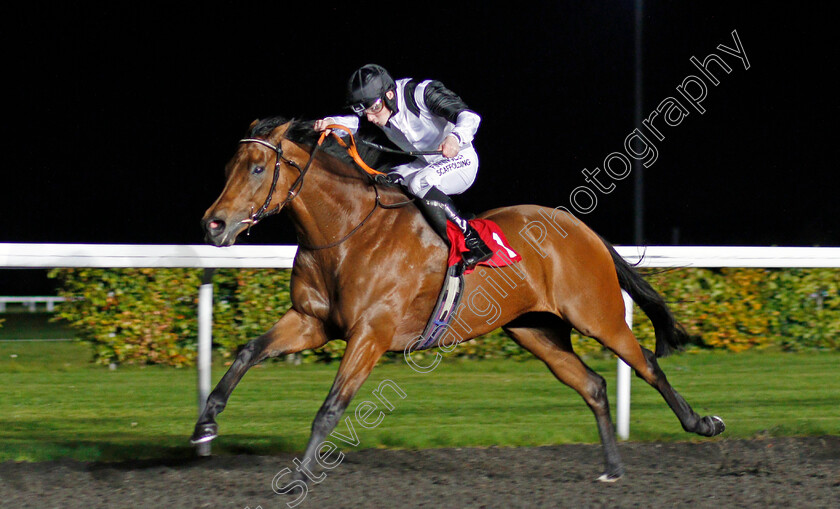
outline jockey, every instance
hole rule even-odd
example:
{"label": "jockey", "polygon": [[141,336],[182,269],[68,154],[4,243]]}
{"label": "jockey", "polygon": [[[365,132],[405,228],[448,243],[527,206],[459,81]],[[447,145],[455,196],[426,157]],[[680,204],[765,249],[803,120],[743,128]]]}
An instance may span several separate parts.
{"label": "jockey", "polygon": [[465,267],[470,267],[491,257],[492,253],[473,227],[458,212],[449,195],[464,193],[475,180],[478,168],[478,158],[472,142],[481,119],[457,95],[446,88],[441,82],[432,80],[418,81],[411,79],[394,80],[383,67],[373,64],[368,64],[355,71],[348,82],[347,104],[357,115],[328,117],[315,122],[314,129],[322,132],[331,124],[343,125],[355,133],[362,118],[379,127],[394,144],[406,152],[440,150],[442,154],[420,155],[410,163],[399,166],[389,173],[375,176],[375,181],[382,184],[399,184],[419,199],[418,204],[435,231],[448,243],[446,220],[449,220],[463,232],[468,251],[463,254]]}

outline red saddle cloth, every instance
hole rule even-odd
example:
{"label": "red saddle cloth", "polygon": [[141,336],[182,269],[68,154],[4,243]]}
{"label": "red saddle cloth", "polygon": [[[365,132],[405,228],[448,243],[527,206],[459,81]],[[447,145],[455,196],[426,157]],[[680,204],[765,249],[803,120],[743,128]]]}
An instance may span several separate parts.
{"label": "red saddle cloth", "polygon": [[[504,234],[498,225],[492,221],[484,219],[469,220],[470,225],[476,230],[487,245],[494,254],[491,258],[478,264],[493,267],[503,267],[521,261],[521,256],[511,248]],[[447,265],[450,267],[462,261],[462,253],[468,251],[465,245],[463,233],[451,221],[447,221],[447,232],[451,246]],[[475,267],[466,269],[463,273],[467,274],[473,271]]]}

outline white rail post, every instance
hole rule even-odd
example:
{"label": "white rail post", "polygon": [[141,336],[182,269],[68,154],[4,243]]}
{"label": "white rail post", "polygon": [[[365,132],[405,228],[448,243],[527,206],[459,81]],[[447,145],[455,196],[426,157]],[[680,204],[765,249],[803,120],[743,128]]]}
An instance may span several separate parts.
{"label": "white rail post", "polygon": [[[212,338],[213,308],[213,290],[212,277],[215,269],[205,268],[199,293],[198,314],[198,356],[197,360],[198,380],[198,403],[199,417],[203,411],[210,393],[211,379],[211,360]],[[211,452],[210,442],[196,444],[196,453],[200,456],[209,456]]]}
{"label": "white rail post", "polygon": [[[617,386],[616,409],[616,431],[619,438],[626,441],[629,437],[630,422],[629,424],[631,387],[631,369],[620,357],[617,362]],[[633,315],[633,301],[629,294],[622,290],[622,294],[625,306],[625,320],[628,326],[632,329]]]}

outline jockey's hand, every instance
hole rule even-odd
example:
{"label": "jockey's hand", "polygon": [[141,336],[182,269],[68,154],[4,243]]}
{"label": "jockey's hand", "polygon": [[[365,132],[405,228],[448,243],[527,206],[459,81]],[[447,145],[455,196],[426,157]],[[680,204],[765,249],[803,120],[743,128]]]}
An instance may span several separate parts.
{"label": "jockey's hand", "polygon": [[335,123],[331,116],[326,118],[315,121],[313,128],[316,131],[321,132],[326,130],[329,135],[329,129],[328,131],[327,126]]}
{"label": "jockey's hand", "polygon": [[437,149],[442,151],[442,155],[446,158],[451,158],[457,156],[459,152],[460,148],[460,143],[458,139],[453,135],[448,135]]}
{"label": "jockey's hand", "polygon": [[397,185],[401,183],[403,179],[403,176],[395,172],[380,174],[375,174],[373,178],[376,183],[383,185]]}

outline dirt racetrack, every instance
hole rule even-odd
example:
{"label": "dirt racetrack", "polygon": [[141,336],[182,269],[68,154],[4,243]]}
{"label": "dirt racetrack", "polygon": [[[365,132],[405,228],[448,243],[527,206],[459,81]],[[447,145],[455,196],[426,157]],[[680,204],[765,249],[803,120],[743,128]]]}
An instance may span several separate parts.
{"label": "dirt racetrack", "polygon": [[[807,438],[779,438],[755,440],[723,440],[698,443],[625,443],[620,446],[628,474],[614,485],[594,481],[601,469],[601,447],[596,445],[571,445],[525,448],[447,449],[416,451],[368,450],[350,453],[317,484],[312,483],[297,508],[482,507],[495,508],[532,507],[840,507],[840,436]],[[85,463],[69,461],[34,463],[0,463],[0,506],[50,508],[147,507],[162,509],[203,507],[218,508],[284,508],[302,494],[299,489],[286,496],[272,493],[272,479],[284,468],[295,469],[294,454],[267,457],[243,455],[174,461],[145,461],[114,463]],[[280,480],[278,487],[287,486],[290,475]]]}

